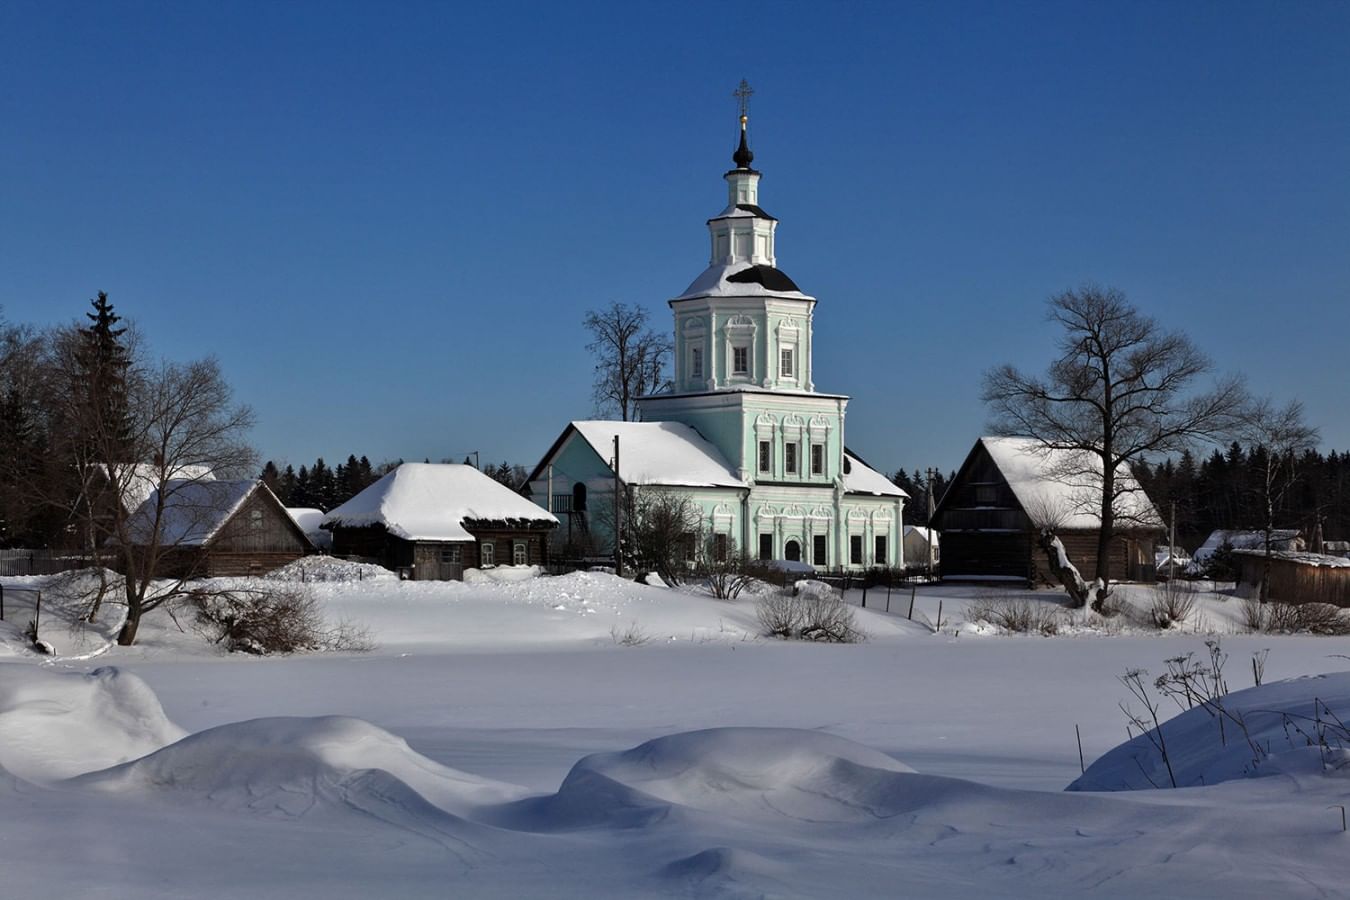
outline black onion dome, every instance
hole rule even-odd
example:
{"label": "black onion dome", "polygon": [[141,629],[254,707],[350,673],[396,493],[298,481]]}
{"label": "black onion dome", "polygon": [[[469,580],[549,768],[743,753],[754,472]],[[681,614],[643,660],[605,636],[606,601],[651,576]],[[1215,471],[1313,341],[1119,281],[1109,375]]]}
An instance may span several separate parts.
{"label": "black onion dome", "polygon": [[747,139],[747,133],[744,127],[741,130],[739,147],[733,155],[733,160],[739,169],[749,169],[754,158],[753,152],[749,149]]}
{"label": "black onion dome", "polygon": [[800,292],[798,286],[783,272],[775,267],[763,264],[750,266],[726,277],[727,282],[750,284],[758,284],[771,291],[788,292]]}

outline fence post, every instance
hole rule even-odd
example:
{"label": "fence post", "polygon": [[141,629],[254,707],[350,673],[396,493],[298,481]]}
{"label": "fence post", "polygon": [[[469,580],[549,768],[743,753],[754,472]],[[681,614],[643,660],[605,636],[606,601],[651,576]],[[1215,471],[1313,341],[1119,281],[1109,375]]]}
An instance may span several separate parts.
{"label": "fence post", "polygon": [[4,610],[4,588],[3,584],[0,584],[0,621],[3,621],[5,617]]}

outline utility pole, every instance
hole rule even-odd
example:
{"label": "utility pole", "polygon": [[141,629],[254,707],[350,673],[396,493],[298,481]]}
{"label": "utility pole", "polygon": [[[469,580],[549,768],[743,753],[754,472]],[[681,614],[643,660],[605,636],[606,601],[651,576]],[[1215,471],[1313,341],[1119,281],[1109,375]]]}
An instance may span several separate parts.
{"label": "utility pole", "polygon": [[930,467],[926,471],[927,505],[927,573],[930,581],[935,567],[934,546],[934,536],[933,517],[935,509],[934,499],[933,482],[936,470]]}
{"label": "utility pole", "polygon": [[621,484],[620,475],[620,437],[616,434],[613,440],[614,451],[613,460],[614,485],[613,490],[614,547],[615,569],[617,577],[623,577],[623,566],[621,544],[622,529],[620,491]]}
{"label": "utility pole", "polygon": [[1168,572],[1169,582],[1174,580],[1176,541],[1176,503],[1174,499],[1170,505],[1170,520],[1169,537],[1168,560]]}

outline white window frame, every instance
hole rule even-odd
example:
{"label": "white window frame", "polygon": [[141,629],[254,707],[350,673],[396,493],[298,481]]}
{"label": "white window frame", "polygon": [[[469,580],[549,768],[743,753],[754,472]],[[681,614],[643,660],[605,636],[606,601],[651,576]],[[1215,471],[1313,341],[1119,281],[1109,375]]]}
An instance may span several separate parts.
{"label": "white window frame", "polygon": [[773,463],[772,444],[772,440],[760,439],[757,443],[757,458],[758,472],[764,474],[768,474],[772,472]]}
{"label": "white window frame", "polygon": [[[732,356],[731,375],[741,377],[751,377],[751,373],[750,348],[748,344],[734,344],[732,347]],[[744,360],[744,367],[738,367],[738,359],[743,356]]]}
{"label": "white window frame", "polygon": [[690,364],[691,378],[696,379],[702,379],[704,376],[703,355],[703,351],[702,347],[692,347],[690,354]]}
{"label": "white window frame", "polygon": [[480,567],[495,566],[495,544],[491,541],[480,542],[479,553],[479,559]]}
{"label": "white window frame", "polygon": [[812,442],[810,445],[810,463],[812,475],[825,475],[825,460],[824,445],[818,442]]}
{"label": "white window frame", "polygon": [[792,475],[800,474],[800,443],[793,441],[784,442],[784,468],[785,474]]}
{"label": "white window frame", "polygon": [[780,378],[791,379],[795,379],[796,375],[795,368],[795,347],[791,346],[785,346],[780,348]]}
{"label": "white window frame", "polygon": [[529,559],[529,553],[528,542],[523,540],[515,540],[512,545],[512,564],[518,566],[528,565]]}

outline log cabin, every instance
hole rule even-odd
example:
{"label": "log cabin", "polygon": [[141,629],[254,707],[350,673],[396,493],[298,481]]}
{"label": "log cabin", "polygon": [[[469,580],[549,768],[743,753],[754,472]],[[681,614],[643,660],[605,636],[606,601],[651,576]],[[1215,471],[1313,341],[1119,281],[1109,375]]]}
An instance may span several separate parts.
{"label": "log cabin", "polygon": [[[982,437],[977,441],[933,513],[933,527],[939,532],[942,549],[941,570],[942,579],[1023,582],[1033,585],[1056,583],[1036,542],[1042,525],[1051,523],[1075,566],[1089,582],[1096,568],[1100,525],[1100,464],[1094,465],[1095,456],[1078,451],[1048,450],[1036,440],[1013,437]],[[1110,545],[1109,573],[1112,580],[1154,581],[1154,549],[1164,531],[1163,520],[1127,467],[1117,470],[1116,523]]]}

